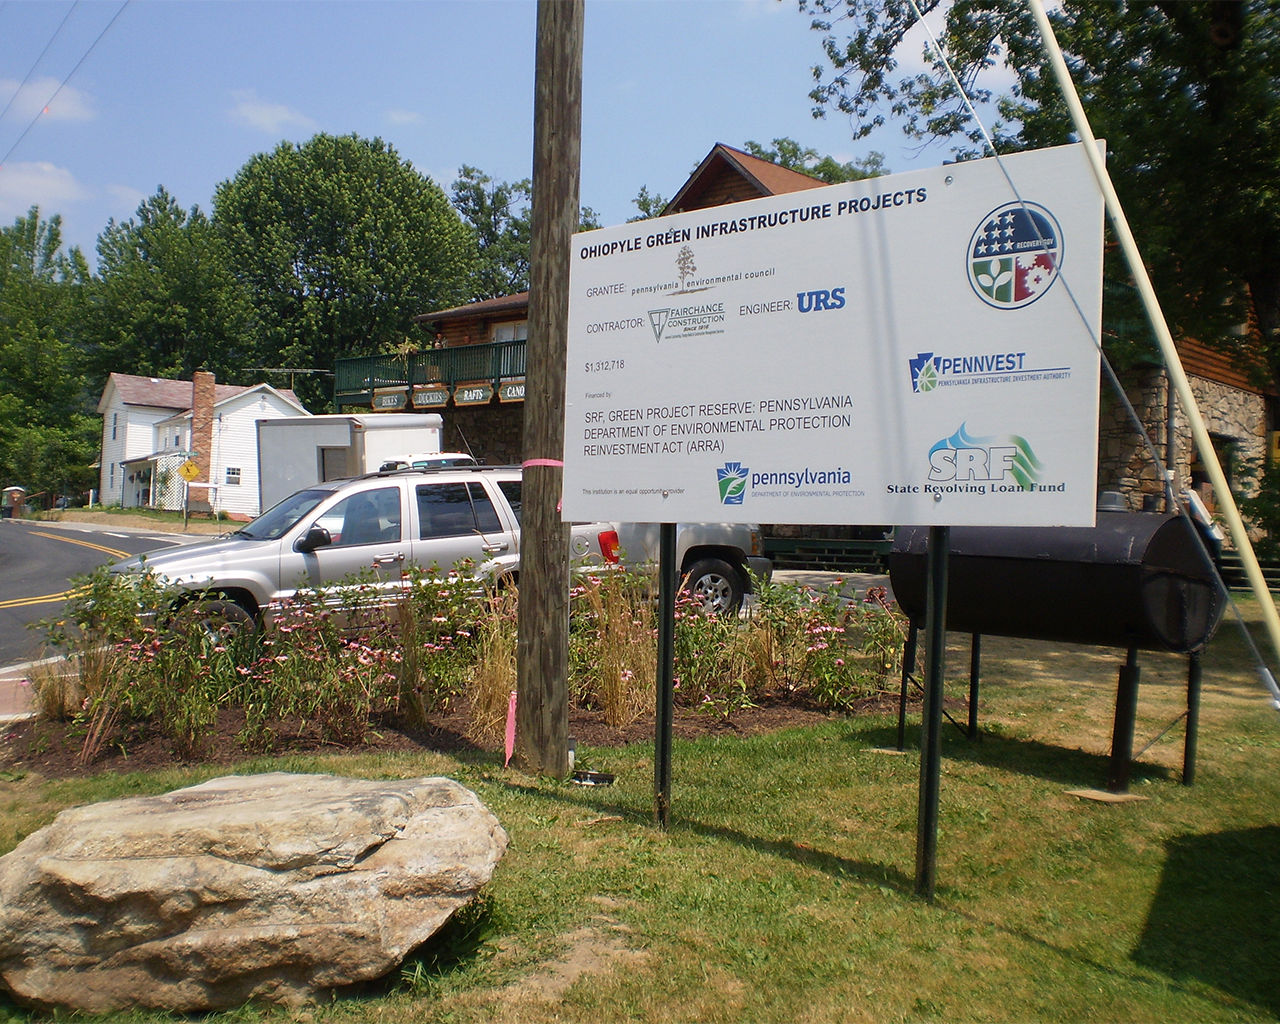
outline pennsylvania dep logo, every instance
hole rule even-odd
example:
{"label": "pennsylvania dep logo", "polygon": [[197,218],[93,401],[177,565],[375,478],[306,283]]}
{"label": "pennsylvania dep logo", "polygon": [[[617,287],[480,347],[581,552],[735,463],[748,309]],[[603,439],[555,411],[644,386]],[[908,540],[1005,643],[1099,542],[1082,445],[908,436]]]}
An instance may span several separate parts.
{"label": "pennsylvania dep logo", "polygon": [[1009,310],[1025,307],[1045,295],[1058,277],[1062,259],[1062,231],[1056,219],[1048,209],[1036,203],[1016,201],[998,207],[985,217],[971,237],[968,256],[968,273],[971,286],[982,301],[997,309]]}
{"label": "pennsylvania dep logo", "polygon": [[747,480],[749,475],[749,469],[736,462],[731,462],[716,470],[720,499],[723,505],[743,505],[745,496]]}

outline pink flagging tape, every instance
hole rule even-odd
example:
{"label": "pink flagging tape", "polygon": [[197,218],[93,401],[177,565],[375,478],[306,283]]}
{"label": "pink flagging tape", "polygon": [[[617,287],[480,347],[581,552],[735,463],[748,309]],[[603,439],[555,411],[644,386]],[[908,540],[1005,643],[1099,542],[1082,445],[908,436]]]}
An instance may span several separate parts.
{"label": "pink flagging tape", "polygon": [[[560,460],[550,459],[530,459],[524,461],[521,465],[522,469],[533,466],[563,467],[564,463]],[[557,513],[562,512],[562,501],[559,501],[556,508]]]}
{"label": "pink flagging tape", "polygon": [[516,725],[517,693],[513,690],[510,694],[506,724],[505,739],[505,756],[504,767],[508,767],[514,752]]}

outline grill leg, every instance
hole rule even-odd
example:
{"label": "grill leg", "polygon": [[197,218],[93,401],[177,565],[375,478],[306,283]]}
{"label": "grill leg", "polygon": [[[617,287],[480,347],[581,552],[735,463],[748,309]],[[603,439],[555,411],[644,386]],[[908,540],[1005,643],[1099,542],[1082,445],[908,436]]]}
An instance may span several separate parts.
{"label": "grill leg", "polygon": [[1119,673],[1111,755],[1107,788],[1110,792],[1123,793],[1128,791],[1136,718],[1138,688],[1140,675],[1137,647],[1130,647],[1126,662]]}

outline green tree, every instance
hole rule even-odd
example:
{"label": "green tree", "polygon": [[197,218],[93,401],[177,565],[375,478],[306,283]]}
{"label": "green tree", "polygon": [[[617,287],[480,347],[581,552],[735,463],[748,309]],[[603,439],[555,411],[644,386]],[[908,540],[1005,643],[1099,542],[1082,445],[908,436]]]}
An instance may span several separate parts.
{"label": "green tree", "polygon": [[99,276],[93,291],[98,314],[89,328],[96,337],[89,369],[103,381],[110,372],[124,369],[137,374],[189,379],[196,369],[211,369],[221,380],[238,380],[254,359],[253,311],[228,266],[225,243],[199,208],[183,211],[163,187],[139,206],[135,218],[119,223],[111,220],[97,242]]}
{"label": "green tree", "polygon": [[888,173],[883,154],[873,151],[860,160],[841,163],[830,155],[822,156],[813,148],[803,147],[797,142],[789,138],[774,138],[772,150],[754,141],[747,141],[744,147],[747,152],[754,156],[832,184],[865,179]]}
{"label": "green tree", "polygon": [[42,220],[36,207],[0,231],[0,481],[51,495],[84,490],[92,485],[93,473],[89,468],[97,453],[100,419],[93,413],[96,399],[84,377],[78,328],[84,321],[83,291],[88,278],[87,265],[79,249],[62,250],[60,217]]}
{"label": "green tree", "polygon": [[[232,179],[219,185],[214,195],[213,222],[228,245],[231,269],[254,306],[263,360],[277,360],[277,365],[331,370],[336,358],[390,351],[414,331],[413,315],[470,299],[477,261],[475,238],[440,188],[380,140],[320,134],[303,144],[282,143],[273,152],[254,156]],[[298,378],[298,395],[312,409],[328,408],[332,397],[323,377]]]}
{"label": "green tree", "polygon": [[[1108,140],[1108,169],[1140,244],[1167,317],[1176,330],[1235,351],[1241,344],[1232,329],[1253,317],[1272,381],[1280,383],[1280,147],[1280,0],[1246,0],[1234,3],[1064,0],[1049,14],[1096,136]],[[904,37],[916,18],[908,0],[798,0],[822,38],[825,62],[814,68],[816,116],[833,109],[849,117],[859,138],[885,122],[886,112],[899,116],[909,137],[949,139],[959,159],[984,154],[981,135],[937,58],[919,74],[897,76]],[[979,104],[991,103],[998,118],[990,129],[999,152],[1069,143],[1074,132],[1053,77],[1044,71],[1040,39],[1028,8],[998,0],[959,0],[947,7],[941,45],[969,95]],[[1015,76],[1012,88],[998,94],[984,86],[992,70],[1004,67]],[[917,0],[924,13],[940,6],[939,0]]]}
{"label": "green tree", "polygon": [[669,200],[656,193],[650,193],[647,187],[642,185],[639,191],[632,201],[638,211],[638,216],[627,219],[628,223],[660,217],[669,202]]}
{"label": "green tree", "polygon": [[[529,254],[531,234],[531,179],[514,182],[498,182],[475,167],[463,165],[452,187],[453,205],[475,233],[479,256],[472,298],[476,300],[505,296],[527,290],[529,286]],[[589,207],[581,206],[578,231],[596,230],[601,227],[597,213]]]}
{"label": "green tree", "polygon": [[517,182],[498,182],[471,165],[463,165],[452,187],[453,205],[475,234],[479,255],[472,298],[476,300],[503,296],[527,290],[529,286],[529,270],[531,181],[527,178]]}

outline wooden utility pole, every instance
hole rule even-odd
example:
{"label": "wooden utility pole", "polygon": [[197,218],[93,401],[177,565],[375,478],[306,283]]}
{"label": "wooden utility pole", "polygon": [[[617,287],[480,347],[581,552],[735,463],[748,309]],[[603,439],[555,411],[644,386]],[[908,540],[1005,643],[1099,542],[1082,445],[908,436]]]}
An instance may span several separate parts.
{"label": "wooden utility pole", "polygon": [[564,405],[571,237],[578,225],[581,122],[581,75],[584,0],[538,0],[536,36],[534,156],[532,186],[529,325],[527,345],[522,530],[518,640],[517,761],[524,769],[561,778],[568,773],[568,643],[569,531],[559,513],[563,477]]}

